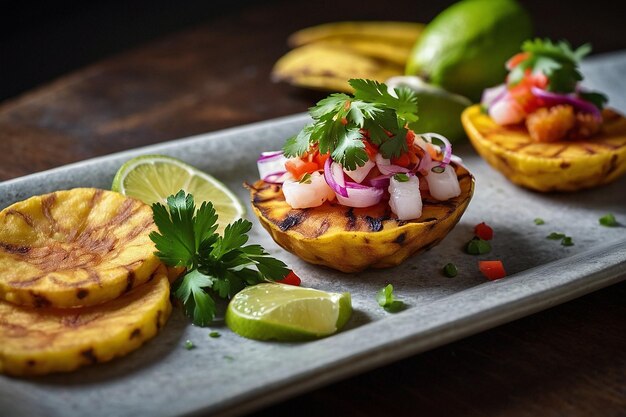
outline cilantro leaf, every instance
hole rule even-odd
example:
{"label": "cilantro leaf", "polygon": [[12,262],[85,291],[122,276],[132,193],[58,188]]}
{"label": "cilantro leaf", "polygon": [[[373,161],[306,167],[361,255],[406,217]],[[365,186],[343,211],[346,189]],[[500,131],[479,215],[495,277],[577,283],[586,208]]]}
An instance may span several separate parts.
{"label": "cilantro leaf", "polygon": [[175,296],[183,302],[187,315],[193,318],[193,323],[200,326],[208,325],[215,315],[215,304],[212,298],[205,292],[204,288],[210,288],[213,284],[213,280],[210,276],[205,275],[194,269],[189,272],[175,282],[173,288]]}
{"label": "cilantro leaf", "polygon": [[578,94],[581,99],[589,102],[595,106],[601,111],[605,106],[608,101],[608,97],[602,93],[596,92],[582,91]]}
{"label": "cilantro leaf", "polygon": [[357,165],[362,167],[369,158],[367,153],[365,150],[365,145],[362,140],[362,135],[358,128],[351,128],[341,131],[335,148],[331,154],[332,159],[340,164],[344,167],[350,170],[356,169]]}
{"label": "cilantro leaf", "polygon": [[407,131],[406,126],[417,120],[417,96],[413,91],[405,87],[390,89],[383,83],[371,80],[353,79],[348,81],[355,91],[353,98],[346,94],[333,94],[322,100],[308,110],[314,122],[306,126],[299,134],[288,139],[282,149],[287,157],[303,156],[307,151],[314,149],[323,154],[330,153],[332,160],[351,170],[363,165],[369,160],[363,140],[368,139],[373,144],[381,147],[381,152],[386,158],[397,157],[408,151],[405,138]]}
{"label": "cilantro leaf", "polygon": [[311,138],[311,134],[315,127],[311,124],[306,126],[296,135],[288,139],[285,144],[283,148],[283,152],[286,157],[294,157],[303,155],[308,149],[310,145]]}
{"label": "cilantro leaf", "polygon": [[203,203],[197,211],[192,195],[182,191],[167,198],[168,208],[158,203],[153,205],[153,218],[160,232],[151,232],[150,237],[155,243],[157,250],[156,255],[168,265],[186,266],[187,272],[173,284],[173,295],[182,302],[186,313],[196,325],[205,326],[214,319],[216,308],[211,293],[223,298],[231,297],[246,286],[266,281],[282,280],[290,271],[284,263],[269,256],[260,245],[252,245],[244,246],[248,240],[247,234],[251,229],[252,223],[244,219],[240,219],[228,225],[221,237],[216,233],[218,217],[213,206],[210,202]]}
{"label": "cilantro leaf", "polygon": [[609,227],[615,227],[620,226],[620,225],[613,213],[609,213],[599,218],[599,223],[604,226]]}

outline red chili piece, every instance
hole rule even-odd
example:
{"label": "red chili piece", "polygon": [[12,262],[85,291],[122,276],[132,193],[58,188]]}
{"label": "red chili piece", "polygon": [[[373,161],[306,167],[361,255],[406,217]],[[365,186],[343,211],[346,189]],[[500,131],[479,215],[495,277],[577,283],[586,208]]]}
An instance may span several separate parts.
{"label": "red chili piece", "polygon": [[507,275],[502,262],[498,260],[494,260],[492,261],[479,261],[479,269],[484,276],[491,281],[503,278]]}
{"label": "red chili piece", "polygon": [[301,279],[292,271],[290,271],[284,279],[280,281],[277,281],[278,283],[296,286],[300,286],[301,282]]}
{"label": "red chili piece", "polygon": [[491,240],[493,237],[493,229],[485,223],[483,222],[475,226],[474,232],[476,236],[484,240]]}

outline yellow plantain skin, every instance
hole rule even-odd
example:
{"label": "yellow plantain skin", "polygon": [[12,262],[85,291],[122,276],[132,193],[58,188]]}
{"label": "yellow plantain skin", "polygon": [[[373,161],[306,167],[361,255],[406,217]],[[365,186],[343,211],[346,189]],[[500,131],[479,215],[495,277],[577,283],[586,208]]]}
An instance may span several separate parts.
{"label": "yellow plantain skin", "polygon": [[116,357],[122,356],[136,349],[156,335],[166,322],[171,311],[171,305],[169,299],[169,284],[166,268],[162,266],[153,273],[151,280],[119,298],[102,305],[77,309],[32,308],[13,305],[4,301],[0,301],[0,373],[17,376],[41,375],[56,372],[65,372],[74,370],[81,366],[108,361]]}
{"label": "yellow plantain skin", "polygon": [[383,82],[392,76],[403,74],[403,66],[371,58],[335,45],[321,44],[311,44],[294,49],[286,54],[277,61],[272,71],[272,80],[277,81],[285,81],[293,85],[334,91],[353,92],[347,81],[352,78],[360,78],[371,79]]}
{"label": "yellow plantain skin", "polygon": [[16,304],[40,307],[76,307],[100,304],[115,298],[148,280],[160,263],[154,254],[155,248],[149,237],[150,232],[156,230],[152,217],[151,208],[146,204],[114,192],[88,188],[78,188],[34,197],[11,205],[0,212],[0,299]]}
{"label": "yellow plantain skin", "polygon": [[349,52],[352,52],[363,56],[382,60],[403,67],[405,66],[411,50],[411,46],[389,42],[389,41],[374,39],[361,39],[331,38],[316,42],[315,45],[320,46],[329,46]]}
{"label": "yellow plantain skin", "polygon": [[469,138],[477,152],[493,167],[499,171],[515,184],[541,192],[570,192],[602,185],[614,181],[626,172],[626,118],[611,110],[604,110],[603,115],[604,122],[599,133],[590,138],[582,140],[573,140],[545,143],[533,141],[524,126],[499,126],[486,114],[481,111],[480,104],[466,108],[462,115],[462,123]]}
{"label": "yellow plantain skin", "polygon": [[351,208],[335,203],[325,202],[322,206],[308,209],[293,209],[286,203],[280,186],[258,181],[253,185],[249,186],[253,210],[263,226],[280,246],[310,263],[327,266],[348,273],[361,271],[370,268],[383,268],[396,266],[411,256],[431,248],[438,244],[457,223],[470,202],[474,188],[474,177],[462,166],[454,164],[461,189],[461,196],[445,201],[436,201],[426,192],[422,192],[423,212],[419,219],[408,221],[399,221],[393,215],[386,201],[367,208]]}
{"label": "yellow plantain skin", "polygon": [[292,34],[288,39],[288,43],[291,47],[295,47],[328,39],[364,39],[368,38],[390,42],[396,44],[405,44],[411,47],[416,41],[424,29],[424,24],[408,22],[380,21],[366,21],[356,22],[337,22],[318,25],[300,30]]}

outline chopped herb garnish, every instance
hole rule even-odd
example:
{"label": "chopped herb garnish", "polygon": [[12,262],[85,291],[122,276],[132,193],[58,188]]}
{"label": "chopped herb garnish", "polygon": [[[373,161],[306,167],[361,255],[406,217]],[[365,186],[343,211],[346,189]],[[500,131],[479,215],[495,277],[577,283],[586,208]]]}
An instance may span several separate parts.
{"label": "chopped herb garnish", "polygon": [[443,272],[446,277],[451,278],[455,277],[458,275],[458,271],[456,266],[452,263],[447,263],[443,268]]}
{"label": "chopped herb garnish", "polygon": [[432,167],[431,170],[432,172],[437,173],[443,173],[445,170],[445,168],[439,165]]}
{"label": "chopped herb garnish", "polygon": [[377,294],[377,300],[378,304],[386,310],[390,312],[397,312],[402,310],[405,308],[405,304],[400,300],[396,299],[393,293],[393,288],[392,284],[388,284],[388,285],[380,290]]}
{"label": "chopped herb garnish", "polygon": [[234,361],[234,357],[233,357],[229,355],[224,355],[223,357],[226,361],[230,362]]}
{"label": "chopped herb garnish", "polygon": [[553,232],[546,236],[547,239],[554,240],[561,240],[566,237],[566,235],[562,233]]}
{"label": "chopped herb garnish", "polygon": [[196,346],[194,344],[191,340],[186,340],[184,344],[185,349],[190,350],[194,349]]}
{"label": "chopped herb garnish", "polygon": [[567,236],[565,236],[561,241],[561,245],[566,246],[573,246],[574,244],[571,237]]}
{"label": "chopped herb garnish", "polygon": [[212,338],[217,338],[221,337],[221,334],[220,333],[216,331],[213,331],[209,333],[209,336]]}
{"label": "chopped herb garnish", "polygon": [[298,181],[301,184],[310,184],[312,183],[311,174],[309,173],[305,173],[302,178]]}
{"label": "chopped herb garnish", "polygon": [[541,218],[535,218],[534,221],[535,224],[538,225],[544,225],[545,223],[545,221]]}
{"label": "chopped herb garnish", "polygon": [[[304,127],[300,133],[288,139],[283,149],[286,157],[300,157],[316,145],[321,155],[330,152],[332,160],[339,163],[346,169],[353,170],[370,160],[365,149],[364,139],[368,139],[373,144],[377,146],[383,157],[389,159],[398,157],[408,151],[408,146],[406,141],[407,125],[418,120],[417,113],[417,95],[407,87],[394,88],[394,95],[389,93],[387,85],[372,80],[352,79],[348,81],[355,91],[354,96],[341,93],[332,94],[319,102],[309,110],[313,123]],[[364,131],[368,132],[366,137]]]}
{"label": "chopped herb garnish", "polygon": [[408,182],[409,180],[409,176],[405,173],[398,173],[394,175],[394,179],[399,182]]}
{"label": "chopped herb garnish", "polygon": [[466,247],[466,253],[474,255],[480,255],[488,253],[491,251],[491,246],[489,242],[485,240],[476,237],[469,241]]}
{"label": "chopped herb garnish", "polygon": [[[547,39],[537,39],[525,41],[521,48],[527,55],[510,73],[507,79],[508,86],[514,86],[521,82],[528,72],[535,74],[542,73],[548,78],[547,91],[559,93],[575,93],[578,82],[584,78],[579,69],[579,65],[582,58],[591,52],[591,46],[587,44],[581,46],[575,50],[565,40],[555,43]],[[598,109],[602,109],[608,100],[604,94],[584,91],[577,94],[583,99],[595,105]]]}
{"label": "chopped herb garnish", "polygon": [[260,245],[245,245],[252,223],[244,219],[240,219],[228,225],[222,236],[216,233],[218,217],[211,202],[204,202],[197,211],[192,195],[181,190],[177,194],[167,197],[168,208],[157,202],[152,207],[154,221],[160,231],[150,233],[150,239],[155,243],[159,259],[168,266],[181,266],[186,268],[187,272],[173,283],[173,293],[183,304],[187,315],[192,318],[194,324],[204,326],[210,323],[215,315],[215,303],[209,292],[222,298],[230,298],[246,286],[268,281],[282,280],[290,271],[284,263],[269,256]]}
{"label": "chopped herb garnish", "polygon": [[599,223],[604,226],[609,227],[615,227],[620,226],[615,217],[612,213],[609,213],[599,218]]}

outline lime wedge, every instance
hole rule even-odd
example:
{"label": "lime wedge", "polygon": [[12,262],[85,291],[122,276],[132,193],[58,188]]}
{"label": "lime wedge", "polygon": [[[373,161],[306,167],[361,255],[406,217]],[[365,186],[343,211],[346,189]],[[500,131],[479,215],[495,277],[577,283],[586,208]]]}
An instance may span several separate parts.
{"label": "lime wedge", "polygon": [[234,296],[228,306],[225,319],[227,324],[235,333],[248,338],[262,340],[296,341],[313,339],[330,335],[342,328],[350,317],[352,310],[350,293],[332,293],[289,285],[270,283],[265,283],[248,287]]}
{"label": "lime wedge", "polygon": [[167,197],[176,193],[181,189],[193,195],[195,201],[198,206],[205,201],[211,201],[218,215],[218,232],[221,233],[227,225],[245,214],[245,209],[236,196],[222,183],[213,177],[175,158],[159,155],[147,155],[134,158],[126,162],[118,171],[113,180],[112,190],[137,199],[151,205],[156,202],[166,204]]}

